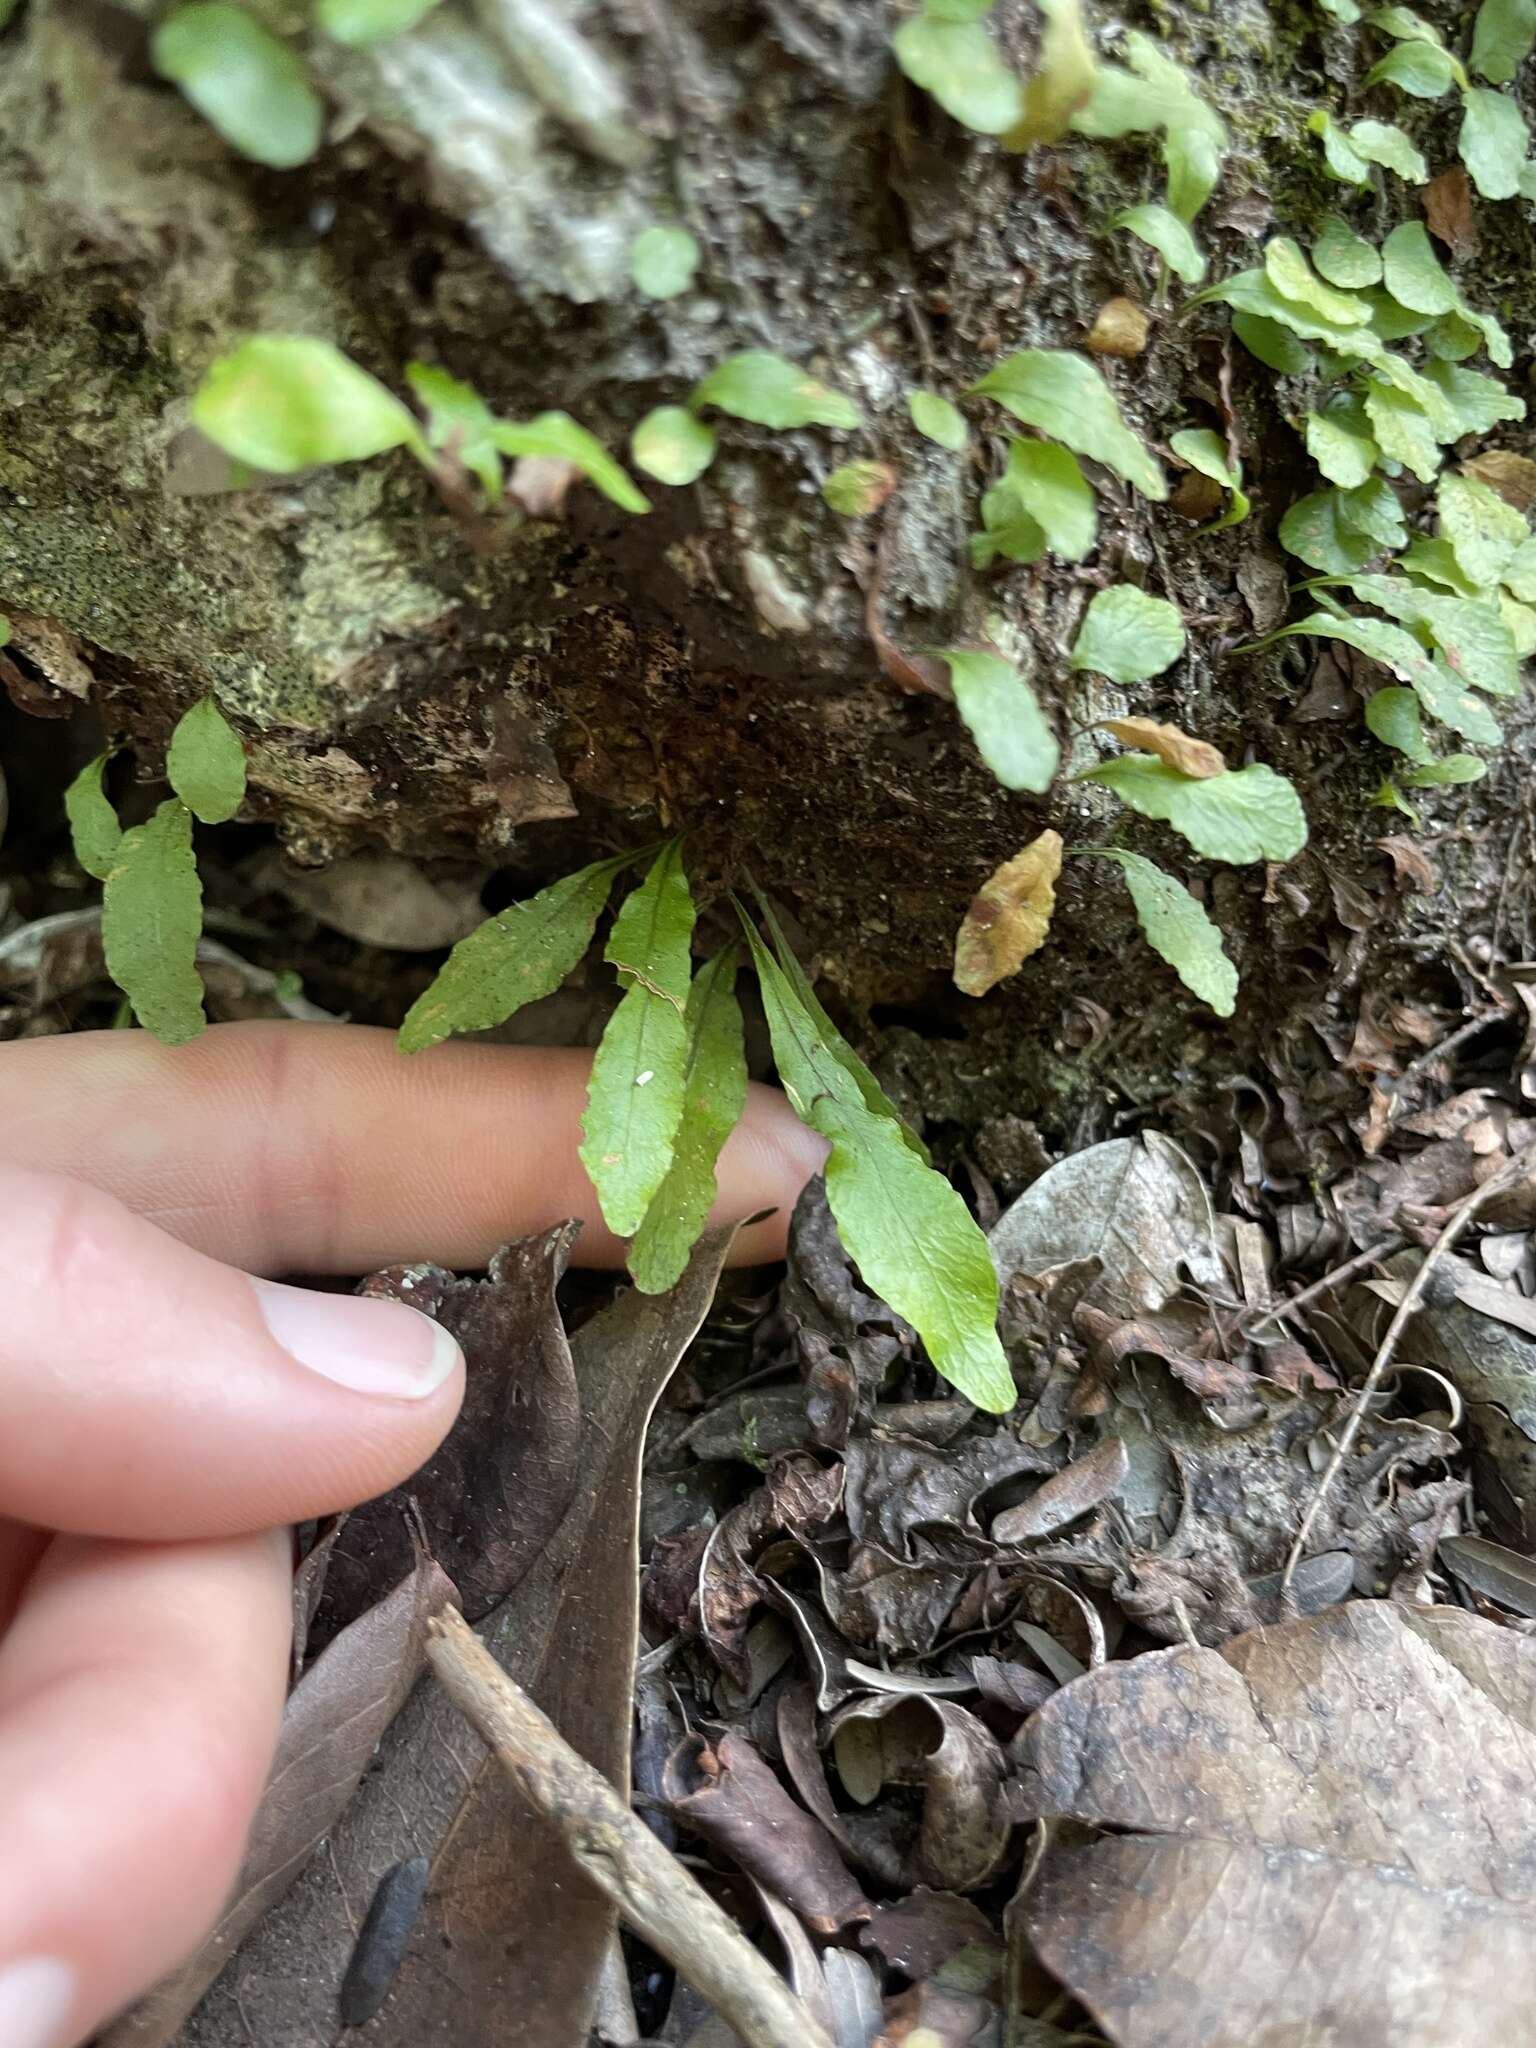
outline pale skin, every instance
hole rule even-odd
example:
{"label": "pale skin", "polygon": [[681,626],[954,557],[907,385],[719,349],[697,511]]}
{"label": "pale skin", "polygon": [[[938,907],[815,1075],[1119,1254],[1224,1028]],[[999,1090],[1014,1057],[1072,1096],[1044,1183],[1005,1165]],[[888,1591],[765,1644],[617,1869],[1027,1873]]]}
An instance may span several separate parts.
{"label": "pale skin", "polygon": [[[572,1215],[586,1219],[575,1257],[595,1266],[622,1262],[576,1158],[588,1054],[451,1044],[406,1060],[385,1033],[351,1027],[249,1024],[216,1027],[194,1045],[169,1052],[138,1031],[15,1042],[0,1051],[0,1895],[0,2040],[9,2048],[72,2048],[183,1957],[207,1929],[233,1877],[270,1758],[284,1694],[290,1620],[290,1524],[369,1498],[405,1479],[442,1440],[463,1396],[463,1360],[437,1328],[400,1305],[270,1287],[252,1276],[359,1274],[405,1259],[476,1269],[500,1242]],[[757,1087],[720,1163],[719,1219],[777,1210],[737,1239],[737,1264],[781,1257],[787,1213],[824,1151],[773,1090]]]}

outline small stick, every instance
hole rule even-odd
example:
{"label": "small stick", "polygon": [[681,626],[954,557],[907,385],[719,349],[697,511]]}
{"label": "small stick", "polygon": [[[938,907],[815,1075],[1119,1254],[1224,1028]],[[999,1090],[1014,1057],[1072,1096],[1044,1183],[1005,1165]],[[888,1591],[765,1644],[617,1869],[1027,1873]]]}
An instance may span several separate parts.
{"label": "small stick", "polygon": [[595,1769],[576,1753],[522,1689],[504,1672],[456,1610],[448,1609],[428,1622],[427,1654],[439,1683],[493,1752],[502,1770],[532,1806],[557,1828],[574,1862],[614,1903],[625,1922],[674,1967],[750,2048],[834,2048],[830,2037],[764,1957]]}
{"label": "small stick", "polygon": [[[1333,1291],[1360,1270],[1384,1260],[1403,1248],[1404,1238],[1395,1234],[1386,1240],[1362,1250],[1322,1277],[1306,1286],[1274,1308],[1265,1310],[1245,1330],[1249,1335],[1271,1322],[1276,1322],[1305,1307],[1322,1295]],[[1243,1325],[1244,1319],[1239,1317],[1239,1326]]]}
{"label": "small stick", "polygon": [[1486,1182],[1456,1204],[1442,1230],[1420,1264],[1388,1326],[1295,1537],[1281,1578],[1280,1597],[1283,1604],[1288,1598],[1293,1577],[1320,1509],[1358,1434],[1367,1407],[1393,1359],[1404,1329],[1417,1311],[1432,1272],[1488,1200],[1530,1171],[1530,1148],[1523,1148]]}

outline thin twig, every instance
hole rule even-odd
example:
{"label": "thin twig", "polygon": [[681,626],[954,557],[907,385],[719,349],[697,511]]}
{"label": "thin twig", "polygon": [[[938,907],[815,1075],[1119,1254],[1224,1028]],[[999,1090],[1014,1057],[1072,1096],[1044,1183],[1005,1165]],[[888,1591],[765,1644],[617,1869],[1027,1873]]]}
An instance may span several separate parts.
{"label": "thin twig", "polygon": [[1282,1574],[1280,1592],[1282,1605],[1287,1601],[1292,1580],[1319,1511],[1358,1434],[1369,1403],[1392,1362],[1402,1334],[1417,1311],[1432,1272],[1486,1203],[1530,1170],[1532,1146],[1514,1155],[1498,1172],[1455,1205],[1441,1231],[1418,1268],[1388,1326],[1299,1527]]}
{"label": "thin twig", "polygon": [[1250,1336],[1270,1322],[1276,1322],[1309,1305],[1322,1294],[1331,1292],[1360,1270],[1390,1257],[1403,1247],[1405,1239],[1395,1234],[1385,1240],[1358,1253],[1277,1306],[1261,1313],[1253,1323],[1247,1325],[1245,1333]]}
{"label": "thin twig", "polygon": [[499,1765],[529,1804],[556,1828],[575,1864],[615,1904],[622,1919],[703,1996],[749,2048],[834,2048],[830,2037],[738,1927],[620,1798],[606,1780],[572,1748],[522,1689],[503,1671],[455,1609],[448,1609],[428,1622],[427,1653],[439,1683],[492,1750]]}

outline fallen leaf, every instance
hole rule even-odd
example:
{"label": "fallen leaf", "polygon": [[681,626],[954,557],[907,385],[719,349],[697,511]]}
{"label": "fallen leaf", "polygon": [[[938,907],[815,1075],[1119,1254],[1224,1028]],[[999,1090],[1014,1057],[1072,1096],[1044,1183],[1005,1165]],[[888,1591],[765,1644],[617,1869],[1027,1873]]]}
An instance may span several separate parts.
{"label": "fallen leaf", "polygon": [[992,1541],[1002,1544],[1013,1544],[1047,1536],[1081,1518],[1113,1496],[1128,1473],[1129,1463],[1125,1445],[1117,1438],[1111,1438],[1044,1482],[1028,1499],[998,1515],[991,1528]]}
{"label": "fallen leaf", "polygon": [[1004,1286],[1018,1274],[1034,1276],[1076,1260],[1098,1258],[1102,1270],[1084,1298],[1108,1313],[1131,1317],[1161,1309],[1182,1287],[1186,1277],[1218,1292],[1225,1287],[1225,1270],[1216,1245],[1209,1193],[1185,1154],[1160,1134],[1147,1132],[1136,1138],[1114,1139],[1088,1148],[1049,1168],[1005,1211],[989,1238]]}
{"label": "fallen leaf", "polygon": [[1003,1751],[993,1735],[973,1713],[949,1700],[886,1694],[851,1701],[831,1718],[832,1737],[857,1720],[874,1725],[881,1739],[882,1782],[917,1786],[922,1792],[921,1816],[908,1859],[907,1881],[963,1893],[981,1888],[998,1872],[1010,1841],[1011,1823],[1001,1792],[1006,1769]]}
{"label": "fallen leaf", "polygon": [[1025,960],[1045,943],[1055,905],[1054,886],[1061,872],[1063,841],[1058,833],[1047,828],[1014,857],[997,868],[972,901],[956,936],[953,978],[961,992],[978,997],[1019,970]]}
{"label": "fallen leaf", "polygon": [[1377,840],[1376,844],[1392,861],[1395,879],[1399,885],[1426,895],[1436,895],[1439,885],[1438,876],[1427,856],[1417,844],[1403,835],[1388,835]]}
{"label": "fallen leaf", "polygon": [[897,1901],[877,1905],[860,1939],[863,1946],[878,1952],[889,1966],[915,1982],[927,1978],[967,1943],[992,1939],[991,1921],[972,1903],[955,1892],[919,1887]]}
{"label": "fallen leaf", "polygon": [[1465,459],[1461,465],[1463,472],[1484,483],[1518,511],[1528,511],[1536,501],[1536,461],[1510,450],[1496,449],[1481,452]]}
{"label": "fallen leaf", "polygon": [[1504,1546],[1481,1537],[1443,1536],[1438,1546],[1438,1556],[1464,1585],[1525,1617],[1536,1616],[1536,1562]]}
{"label": "fallen leaf", "polygon": [[432,1317],[460,1341],[469,1369],[464,1403],[449,1436],[404,1488],[352,1511],[343,1541],[332,1554],[316,1630],[321,1641],[398,1579],[411,1554],[400,1500],[407,1493],[420,1513],[428,1547],[458,1589],[467,1619],[478,1622],[516,1584],[561,1519],[581,1478],[577,1457],[581,1426],[575,1375],[554,1294],[579,1227],[570,1222],[500,1249],[484,1280],[461,1280],[433,1266],[395,1268],[372,1278],[361,1291],[369,1296],[399,1300]]}
{"label": "fallen leaf", "polygon": [[1457,163],[1430,180],[1421,194],[1429,231],[1446,245],[1454,257],[1461,259],[1475,252],[1478,241],[1474,217],[1470,182],[1466,170]]}
{"label": "fallen leaf", "polygon": [[781,1899],[812,1932],[830,1937],[870,1918],[871,1905],[846,1865],[839,1846],[819,1820],[798,1805],[749,1742],[730,1732],[712,1743],[700,1734],[688,1737],[668,1761],[664,1778],[664,1793],[672,1814],[732,1859],[776,1898]]}
{"label": "fallen leaf", "polygon": [[1088,1844],[1053,1843],[1022,1911],[1041,1958],[1122,2048],[1250,2048],[1259,2041],[1347,2041],[1355,2048],[1484,2048],[1487,2041],[1522,2037],[1536,1993],[1536,1781],[1530,1765],[1536,1726],[1536,1641],[1456,1610],[1360,1601],[1236,1638],[1219,1651],[1182,1647],[1111,1664],[1059,1692],[1021,1731],[1018,1815],[1058,1814],[1117,1832]]}
{"label": "fallen leaf", "polygon": [[1133,300],[1118,296],[1110,299],[1101,306],[1085,338],[1085,346],[1094,353],[1126,358],[1136,357],[1146,349],[1150,324],[1149,314]]}
{"label": "fallen leaf", "polygon": [[[427,1853],[433,1862],[428,1892],[393,1990],[364,2037],[371,2048],[502,2048],[512,2014],[519,2048],[566,2048],[584,2037],[614,1919],[609,1906],[573,1868],[558,1837],[522,1802],[441,1690],[424,1686],[411,1700],[380,1747],[376,1763],[287,1898],[266,1918],[190,2022],[179,2048],[222,2048],[253,2035],[286,2048],[331,2048],[336,2038],[336,1994],[362,1916],[386,1870],[408,1856]],[[716,1231],[703,1238],[679,1287],[666,1297],[629,1292],[576,1331],[569,1344],[582,1417],[577,1465],[581,1479],[558,1524],[528,1559],[515,1590],[482,1623],[479,1633],[572,1743],[616,1785],[627,1786],[637,1598],[636,1538],[640,1453],[651,1410],[709,1307],[732,1232]]]}
{"label": "fallen leaf", "polygon": [[1227,764],[1219,750],[1210,744],[1186,734],[1178,727],[1146,718],[1133,716],[1096,721],[1126,746],[1150,752],[1170,767],[1193,779],[1207,779],[1227,772]]}
{"label": "fallen leaf", "polygon": [[[251,1930],[287,1891],[352,1797],[379,1744],[425,1667],[425,1624],[454,1595],[454,1587],[434,1563],[424,1559],[390,1595],[351,1624],[309,1668],[286,1702],[277,1752],[229,1905],[192,1958],[100,2036],[99,2048],[166,2048]],[[336,1960],[345,1963],[351,1940]]]}

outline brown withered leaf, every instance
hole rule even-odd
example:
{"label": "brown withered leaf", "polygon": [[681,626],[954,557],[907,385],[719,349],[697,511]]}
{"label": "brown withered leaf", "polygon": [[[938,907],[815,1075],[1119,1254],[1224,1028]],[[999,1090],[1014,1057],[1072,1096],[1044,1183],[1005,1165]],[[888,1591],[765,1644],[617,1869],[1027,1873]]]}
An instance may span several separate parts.
{"label": "brown withered leaf", "polygon": [[322,1642],[398,1580],[410,1561],[410,1539],[399,1501],[407,1491],[420,1512],[429,1549],[458,1588],[467,1619],[478,1622],[515,1585],[560,1519],[578,1483],[581,1422],[574,1370],[554,1294],[579,1226],[570,1222],[498,1250],[485,1280],[463,1280],[433,1266],[389,1269],[364,1284],[364,1294],[398,1299],[433,1317],[458,1339],[466,1355],[468,1377],[464,1405],[448,1437],[405,1488],[354,1510],[331,1557],[316,1627]]}
{"label": "brown withered leaf", "polygon": [[1105,302],[1100,308],[1085,338],[1085,345],[1091,352],[1125,358],[1140,356],[1147,344],[1150,324],[1149,315],[1141,306],[1128,298],[1117,296]]}
{"label": "brown withered leaf", "polygon": [[1018,1813],[1059,1814],[1119,1832],[1087,1844],[1051,1846],[1023,1911],[1039,1955],[1122,2048],[1250,2048],[1255,2041],[1347,2041],[1355,2048],[1470,2048],[1527,2034],[1536,1978],[1536,1641],[1457,1610],[1363,1600],[1237,1638],[1218,1651],[1183,1646],[1111,1664],[1059,1692],[1021,1731]]}
{"label": "brown withered leaf", "polygon": [[1026,1500],[996,1517],[991,1532],[994,1542],[1011,1544],[1047,1536],[1088,1514],[1116,1492],[1127,1476],[1130,1461],[1123,1441],[1111,1437],[1046,1481]]}
{"label": "brown withered leaf", "polygon": [[870,1923],[860,1936],[861,1946],[879,1953],[887,1963],[914,1982],[928,1977],[966,1944],[992,1939],[992,1924],[976,1906],[956,1893],[919,1887],[901,1899],[876,1906]]}
{"label": "brown withered leaf", "polygon": [[1226,772],[1227,764],[1219,750],[1209,743],[1186,734],[1179,727],[1138,716],[1103,719],[1098,722],[1125,745],[1152,753],[1173,769],[1193,779],[1207,779]]}
{"label": "brown withered leaf", "polygon": [[[378,1761],[287,1898],[259,1927],[184,2031],[182,2048],[221,2048],[252,2037],[291,2048],[331,2048],[336,2036],[336,1994],[360,1920],[385,1870],[414,1853],[433,1859],[428,1894],[394,1989],[377,2017],[351,2037],[362,2048],[566,2048],[584,2038],[613,1921],[610,1909],[572,1866],[558,1838],[526,1807],[440,1689],[424,1686],[413,1696],[380,1747]],[[627,1292],[573,1335],[570,1350],[582,1420],[577,1462],[581,1483],[509,1595],[480,1626],[488,1646],[576,1747],[617,1785],[628,1784],[632,1676],[636,1635],[639,1460],[650,1411],[709,1309],[732,1232],[708,1232],[676,1290],[664,1297]]]}
{"label": "brown withered leaf", "polygon": [[1459,259],[1473,253],[1478,245],[1469,175],[1459,163],[1432,178],[1423,189],[1422,197],[1428,228]]}
{"label": "brown withered leaf", "polygon": [[283,1896],[352,1796],[380,1741],[425,1667],[425,1622],[455,1595],[451,1583],[434,1563],[424,1559],[388,1597],[351,1624],[309,1668],[286,1702],[276,1756],[230,1903],[192,1958],[103,2034],[98,2048],[165,2048],[257,1921]]}
{"label": "brown withered leaf", "polygon": [[713,1741],[700,1734],[687,1737],[667,1762],[663,1789],[673,1815],[730,1857],[771,1894],[785,1903],[811,1931],[828,1938],[869,1919],[872,1909],[831,1834],[818,1819],[798,1805],[754,1747],[740,1734],[728,1733]]}
{"label": "brown withered leaf", "polygon": [[1405,835],[1387,835],[1377,840],[1376,845],[1392,861],[1395,881],[1402,887],[1413,889],[1425,895],[1434,895],[1439,889],[1439,879],[1432,864],[1422,849]]}
{"label": "brown withered leaf", "polygon": [[1048,828],[994,872],[972,901],[956,936],[953,979],[960,992],[979,997],[1019,969],[1024,961],[1045,943],[1055,905],[1055,884],[1061,873],[1063,843],[1058,833]]}
{"label": "brown withered leaf", "polygon": [[1517,510],[1528,511],[1536,501],[1536,461],[1510,450],[1497,449],[1480,452],[1466,459],[1461,466],[1463,471],[1486,485]]}

